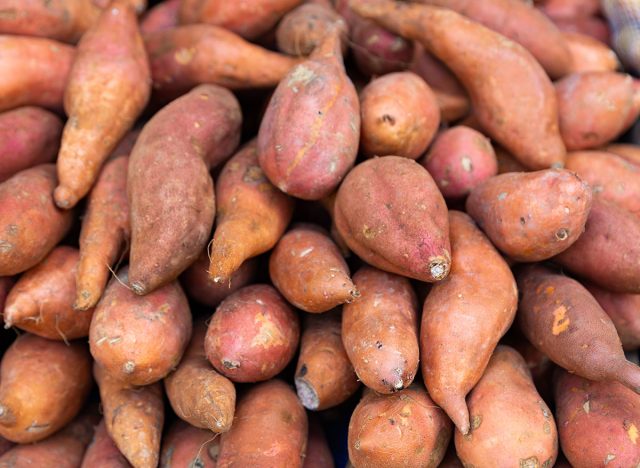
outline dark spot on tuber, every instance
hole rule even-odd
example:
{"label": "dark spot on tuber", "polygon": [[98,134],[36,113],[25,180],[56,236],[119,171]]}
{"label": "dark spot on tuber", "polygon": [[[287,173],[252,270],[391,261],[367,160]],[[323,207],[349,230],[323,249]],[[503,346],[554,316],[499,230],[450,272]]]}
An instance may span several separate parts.
{"label": "dark spot on tuber", "polygon": [[388,123],[393,126],[394,124],[395,126],[395,118],[388,114],[384,114],[381,118],[381,121],[385,123]]}
{"label": "dark spot on tuber", "polygon": [[388,419],[390,424],[393,425],[395,425],[396,421],[392,418],[390,418]]}
{"label": "dark spot on tuber", "polygon": [[377,349],[381,349],[383,345],[382,344],[380,341],[376,341],[375,345]]}
{"label": "dark spot on tuber", "polygon": [[562,228],[558,230],[555,235],[558,240],[562,241],[566,240],[569,236],[569,230],[565,228]]}
{"label": "dark spot on tuber", "polygon": [[299,377],[303,377],[307,374],[308,370],[306,364],[303,364],[300,369],[299,373],[298,374]]}

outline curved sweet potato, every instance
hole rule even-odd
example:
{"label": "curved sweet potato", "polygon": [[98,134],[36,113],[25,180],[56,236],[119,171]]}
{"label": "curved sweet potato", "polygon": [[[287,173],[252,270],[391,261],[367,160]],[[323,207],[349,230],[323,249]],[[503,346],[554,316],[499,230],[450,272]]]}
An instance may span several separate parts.
{"label": "curved sweet potato", "polygon": [[216,468],[216,463],[219,452],[220,437],[207,430],[197,428],[178,420],[172,425],[162,441],[162,450],[160,460],[160,467],[165,468],[175,467],[212,468]]}
{"label": "curved sweet potato", "polygon": [[91,444],[88,446],[83,458],[81,468],[93,468],[97,467],[104,468],[130,468],[131,466],[125,457],[118,448],[107,431],[104,419],[102,419],[99,425],[95,428],[95,432]]}
{"label": "curved sweet potato", "polygon": [[615,143],[617,144],[610,144],[604,147],[603,149],[608,152],[613,153],[623,158],[629,162],[638,166],[640,166],[640,146],[633,144]]}
{"label": "curved sweet potato", "polygon": [[330,7],[320,4],[307,2],[292,10],[283,17],[276,30],[276,39],[279,50],[290,55],[307,56],[317,47],[328,32],[335,25],[343,31],[342,49],[345,53],[346,43],[346,23],[338,13]]}
{"label": "curved sweet potato", "polygon": [[164,0],[153,7],[144,15],[140,21],[140,30],[143,35],[159,31],[176,27],[178,24],[178,13],[182,0]]}
{"label": "curved sweet potato", "polygon": [[585,286],[598,302],[602,308],[607,314],[613,323],[620,338],[624,350],[631,351],[640,348],[640,313],[640,294],[628,294],[611,292],[601,288],[592,284],[586,284]]}
{"label": "curved sweet potato", "polygon": [[562,34],[568,46],[572,56],[572,60],[571,73],[599,72],[598,71],[610,72],[614,71],[620,67],[620,63],[615,52],[604,43],[590,36],[576,32],[563,32]]}

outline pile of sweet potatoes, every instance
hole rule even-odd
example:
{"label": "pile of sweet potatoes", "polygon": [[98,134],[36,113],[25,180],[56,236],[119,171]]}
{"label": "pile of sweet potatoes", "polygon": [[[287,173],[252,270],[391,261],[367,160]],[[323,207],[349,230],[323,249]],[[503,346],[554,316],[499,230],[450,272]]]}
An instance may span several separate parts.
{"label": "pile of sweet potatoes", "polygon": [[369,468],[422,467],[640,467],[640,146],[632,143],[640,113],[640,81],[625,72],[610,45],[607,24],[597,0],[266,0],[240,1],[198,0],[0,0],[0,297],[4,330],[0,334],[0,467],[80,467]]}

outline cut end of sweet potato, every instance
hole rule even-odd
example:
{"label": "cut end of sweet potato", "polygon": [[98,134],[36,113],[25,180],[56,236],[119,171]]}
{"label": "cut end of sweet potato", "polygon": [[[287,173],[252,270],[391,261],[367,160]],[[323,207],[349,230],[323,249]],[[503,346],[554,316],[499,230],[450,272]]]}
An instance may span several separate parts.
{"label": "cut end of sweet potato", "polygon": [[318,410],[320,401],[317,392],[309,382],[303,378],[297,377],[295,379],[295,384],[298,396],[298,397],[305,408],[309,410]]}
{"label": "cut end of sweet potato", "polygon": [[62,185],[58,185],[54,191],[54,200],[56,205],[61,209],[67,210],[73,208],[77,203],[79,199],[78,195],[70,188]]}
{"label": "cut end of sweet potato", "polygon": [[86,289],[78,289],[76,299],[73,306],[74,310],[81,311],[85,311],[95,306],[99,300],[100,296],[92,293],[92,292]]}
{"label": "cut end of sweet potato", "polygon": [[0,425],[7,426],[12,426],[16,423],[16,419],[14,413],[9,407],[2,403],[0,403]]}
{"label": "cut end of sweet potato", "polygon": [[428,266],[429,272],[434,281],[440,281],[444,279],[448,276],[450,269],[451,265],[451,261],[450,254],[445,251],[446,255],[442,256],[435,257],[430,261]]}

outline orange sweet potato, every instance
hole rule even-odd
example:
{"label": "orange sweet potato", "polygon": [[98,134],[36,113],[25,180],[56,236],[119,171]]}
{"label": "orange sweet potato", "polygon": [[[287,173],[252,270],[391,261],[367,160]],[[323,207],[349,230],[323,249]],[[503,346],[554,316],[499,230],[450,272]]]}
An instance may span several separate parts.
{"label": "orange sweet potato", "polygon": [[447,211],[444,200],[431,176],[422,166],[410,159],[394,156],[388,156],[368,160],[355,167],[347,176],[338,191],[334,212],[334,220],[339,233],[350,249],[371,265],[383,270],[428,282],[440,281],[447,276],[450,266],[450,252]]}
{"label": "orange sweet potato", "polygon": [[615,143],[617,144],[609,144],[603,148],[605,151],[613,153],[623,158],[629,162],[638,166],[640,166],[640,146],[633,144]]}
{"label": "orange sweet potato", "polygon": [[294,391],[284,382],[275,379],[251,387],[239,400],[233,425],[230,432],[222,433],[217,468],[245,467],[268,468],[279,466],[294,468],[302,468],[305,454],[308,426],[307,416]]}
{"label": "orange sweet potato", "polygon": [[528,262],[548,259],[570,247],[584,231],[592,202],[591,188],[572,172],[562,169],[550,169],[527,173],[506,173],[490,178],[472,190],[466,202],[466,210],[499,249],[514,260]]}
{"label": "orange sweet potato", "polygon": [[602,308],[607,314],[615,326],[624,349],[630,351],[640,348],[640,313],[640,294],[628,294],[611,292],[601,288],[592,284],[586,284],[585,286],[598,302]]}
{"label": "orange sweet potato", "polygon": [[206,355],[216,370],[235,382],[255,382],[270,379],[282,371],[294,356],[299,342],[300,330],[299,320],[296,314],[275,289],[269,285],[258,284],[242,288],[225,299],[216,310],[210,321],[204,344]]}
{"label": "orange sweet potato", "polygon": [[342,48],[345,52],[347,27],[344,20],[333,8],[320,4],[307,2],[292,10],[283,17],[276,30],[276,37],[278,49],[287,54],[307,56],[317,47],[328,32],[335,25],[343,31]]}
{"label": "orange sweet potato", "polygon": [[343,307],[342,327],[342,338],[345,349],[359,379],[368,387],[380,393],[393,393],[409,386],[417,373],[419,357],[417,299],[408,279],[365,266],[354,275],[354,281],[361,292],[362,296],[359,300]]}
{"label": "orange sweet potato", "polygon": [[217,180],[216,190],[217,214],[216,227],[211,245],[209,273],[214,282],[228,284],[233,275],[247,259],[265,252],[273,248],[283,234],[292,217],[294,204],[293,200],[275,188],[266,177],[258,162],[256,143],[254,139],[232,157],[224,167]]}
{"label": "orange sweet potato", "polygon": [[17,443],[30,443],[44,439],[62,428],[78,414],[92,386],[90,356],[85,345],[77,342],[68,345],[62,342],[49,340],[27,333],[19,336],[11,345],[4,354],[0,368],[0,436]]}
{"label": "orange sweet potato", "polygon": [[176,421],[171,427],[163,439],[160,463],[159,467],[168,468],[172,467],[215,468],[219,450],[220,437],[207,430],[196,428],[182,421]]}
{"label": "orange sweet potato", "polygon": [[451,435],[451,423],[441,409],[433,403],[424,387],[415,384],[393,395],[383,395],[367,391],[356,407],[350,419],[348,434],[348,448],[350,461],[358,468],[434,467],[438,466],[446,452]]}
{"label": "orange sweet potato", "polygon": [[614,71],[620,67],[620,63],[614,51],[602,42],[590,36],[576,32],[563,32],[562,34],[570,50],[572,57],[571,73],[598,72],[596,71],[610,72]]}
{"label": "orange sweet potato", "polygon": [[470,427],[469,415],[465,400],[466,396],[481,378],[498,342],[512,324],[516,313],[518,297],[515,280],[508,265],[467,214],[450,210],[449,218],[452,253],[452,266],[449,277],[433,286],[424,304],[420,332],[420,348],[422,372],[425,383],[431,397],[449,416],[462,434],[467,434]]}
{"label": "orange sweet potato", "polygon": [[481,466],[489,460],[493,466],[508,466],[553,467],[558,453],[558,438],[556,425],[551,412],[536,390],[529,371],[523,358],[512,348],[505,346],[497,346],[484,374],[469,396],[468,401],[472,424],[470,433],[466,435],[456,431],[455,437],[456,451],[464,466]]}
{"label": "orange sweet potato", "polygon": [[145,294],[173,280],[198,258],[204,248],[211,231],[215,212],[214,188],[208,169],[219,164],[231,155],[239,142],[242,117],[238,102],[230,91],[214,85],[201,85],[164,107],[146,124],[136,142],[130,158],[127,188],[130,209],[131,231],[130,279],[132,289],[138,294]]}
{"label": "orange sweet potato", "polygon": [[476,114],[482,126],[490,136],[514,154],[523,164],[533,169],[540,169],[564,162],[565,150],[558,128],[557,104],[554,89],[544,70],[523,47],[499,34],[450,10],[424,5],[400,3],[389,0],[351,0],[350,5],[358,14],[374,20],[391,31],[417,41],[449,67],[468,91]]}
{"label": "orange sweet potato", "polygon": [[21,171],[0,184],[0,241],[0,276],[10,276],[30,269],[42,260],[67,233],[73,223],[73,213],[69,211],[61,211],[55,206],[52,195],[56,183],[55,168],[54,164],[44,164]]}
{"label": "orange sweet potato", "polygon": [[107,431],[104,418],[95,429],[93,439],[87,449],[82,460],[82,464],[80,468],[93,468],[97,467],[104,468],[130,468],[131,466],[115,444]]}
{"label": "orange sweet potato", "polygon": [[95,310],[90,329],[89,338],[91,352],[95,360],[114,378],[132,385],[148,385],[165,377],[179,363],[190,338],[192,330],[191,314],[187,300],[181,288],[177,282],[170,283],[143,297],[137,295],[127,288],[128,271],[125,267],[109,283],[101,300]]}
{"label": "orange sweet potato", "polygon": [[306,452],[304,460],[303,468],[335,468],[333,457],[325,435],[322,426],[317,418],[309,418],[309,431],[307,441]]}
{"label": "orange sweet potato", "polygon": [[172,28],[178,26],[178,13],[180,6],[182,0],[164,0],[153,7],[143,16],[140,22],[140,30],[143,35],[158,31]]}

